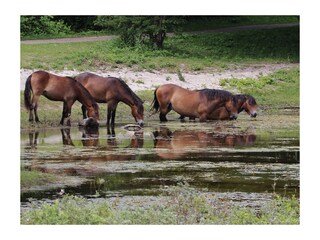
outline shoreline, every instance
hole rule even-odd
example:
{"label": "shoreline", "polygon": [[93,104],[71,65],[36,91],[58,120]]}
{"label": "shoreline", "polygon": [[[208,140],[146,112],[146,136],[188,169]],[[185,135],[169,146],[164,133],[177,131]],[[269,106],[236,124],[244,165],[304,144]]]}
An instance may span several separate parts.
{"label": "shoreline", "polygon": [[[177,73],[156,70],[148,71],[135,71],[131,69],[125,68],[114,70],[109,70],[101,71],[103,70],[89,71],[91,72],[104,77],[112,76],[123,79],[133,91],[152,90],[156,89],[158,86],[169,83],[175,84],[188,89],[201,89],[205,88],[222,89],[220,85],[220,80],[224,79],[237,78],[243,79],[244,78],[252,78],[256,79],[262,76],[268,75],[278,70],[295,68],[301,65],[298,63],[283,63],[279,64],[253,64],[244,66],[244,67],[238,66],[233,69],[220,70],[214,69],[196,72],[182,72],[182,75],[185,81],[180,81]],[[24,91],[25,82],[28,76],[39,69],[20,69],[20,90]],[[59,71],[51,70],[49,72],[57,75],[66,76],[76,76],[83,71],[71,70],[63,70]]]}

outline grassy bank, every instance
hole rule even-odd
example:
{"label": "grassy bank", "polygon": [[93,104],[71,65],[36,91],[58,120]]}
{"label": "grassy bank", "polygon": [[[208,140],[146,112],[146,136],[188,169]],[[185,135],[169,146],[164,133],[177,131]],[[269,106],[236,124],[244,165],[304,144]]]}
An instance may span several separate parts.
{"label": "grassy bank", "polygon": [[294,69],[288,70],[281,70],[267,76],[263,76],[257,79],[248,78],[242,79],[225,79],[220,81],[221,86],[232,91],[232,90],[236,89],[240,92],[249,94],[255,97],[258,103],[261,107],[268,108],[299,107],[300,99],[300,72],[298,68]]}
{"label": "grassy bank", "polygon": [[101,69],[102,70],[115,68],[128,67],[139,70],[144,69],[151,70],[155,69],[160,70],[166,70],[175,72],[180,69],[184,71],[198,71],[213,67],[222,69],[232,65],[237,64],[269,62],[273,63],[284,62],[299,62],[299,27],[293,27],[289,28],[247,31],[224,33],[205,33],[193,35],[187,34],[179,35],[168,38],[165,42],[164,50],[155,50],[141,46],[137,48],[133,48],[121,46],[116,39],[111,41],[93,42],[68,43],[50,44],[35,44],[33,45],[21,44],[21,67],[28,69],[53,69],[57,70],[68,69],[76,69],[80,71]]}
{"label": "grassy bank", "polygon": [[159,204],[154,204],[148,207],[134,207],[130,206],[124,207],[118,207],[116,202],[112,204],[107,201],[99,202],[94,202],[81,197],[71,196],[65,196],[51,204],[44,204],[38,209],[33,209],[22,214],[21,220],[21,224],[299,224],[299,212],[300,204],[299,200],[294,197],[286,198],[277,196],[271,201],[266,203],[258,210],[254,210],[250,208],[239,208],[235,206],[229,206],[227,203],[217,199],[209,201],[204,195],[189,187],[184,185],[179,185],[168,190],[167,198]]}
{"label": "grassy bank", "polygon": [[56,182],[60,179],[60,177],[53,174],[44,173],[36,171],[29,171],[21,170],[20,173],[20,177],[21,189],[27,189],[34,186],[43,185],[51,183]]}

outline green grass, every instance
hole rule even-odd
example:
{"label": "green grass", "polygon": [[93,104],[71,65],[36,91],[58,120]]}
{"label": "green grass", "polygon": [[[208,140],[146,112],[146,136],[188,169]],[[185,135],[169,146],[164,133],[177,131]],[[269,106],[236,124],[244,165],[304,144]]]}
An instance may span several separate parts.
{"label": "green grass", "polygon": [[300,201],[294,197],[285,198],[277,196],[271,201],[263,205],[259,211],[249,208],[241,208],[229,205],[222,200],[216,199],[207,200],[206,196],[187,186],[183,185],[179,185],[168,190],[168,197],[159,204],[154,204],[147,208],[142,207],[134,208],[130,207],[126,208],[118,208],[116,203],[111,204],[107,201],[99,202],[93,202],[81,197],[71,196],[67,195],[51,204],[45,203],[39,208],[35,208],[22,214],[21,219],[21,224],[299,224]]}
{"label": "green grass", "polygon": [[143,69],[150,70],[154,69],[175,72],[179,69],[183,71],[197,71],[212,67],[223,68],[233,64],[238,64],[266,62],[278,63],[281,62],[299,62],[299,27],[264,30],[245,31],[229,33],[205,33],[193,35],[185,34],[172,37],[166,39],[164,49],[160,50],[155,50],[142,46],[135,48],[121,46],[116,39],[111,41],[91,42],[48,44],[37,44],[33,45],[21,44],[21,68],[32,69],[51,69],[60,70],[65,69],[90,70],[119,68],[124,66],[139,70]]}
{"label": "green grass", "polygon": [[257,101],[260,106],[272,108],[293,107],[299,107],[300,99],[300,72],[298,68],[288,70],[281,70],[274,73],[270,75],[264,76],[257,79],[248,78],[242,79],[225,79],[220,81],[221,86],[228,89],[233,90],[235,89],[240,92],[249,94],[255,97]]}
{"label": "green grass", "polygon": [[23,189],[27,189],[30,187],[40,185],[44,185],[48,183],[57,182],[60,178],[57,176],[53,174],[39,172],[37,171],[29,171],[21,170],[20,172],[20,176],[21,188]]}

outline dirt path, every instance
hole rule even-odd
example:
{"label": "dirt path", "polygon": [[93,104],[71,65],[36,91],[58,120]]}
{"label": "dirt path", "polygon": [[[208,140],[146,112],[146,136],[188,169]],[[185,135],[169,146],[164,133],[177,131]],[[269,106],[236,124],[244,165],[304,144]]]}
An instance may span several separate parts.
{"label": "dirt path", "polygon": [[[188,32],[186,33],[193,34],[191,33],[210,32],[232,32],[250,30],[266,29],[281,28],[297,26],[299,26],[299,23],[289,23],[285,24],[271,24],[251,25],[245,26],[229,27],[210,30],[202,31],[198,31]],[[115,35],[111,35],[107,36],[100,36],[88,37],[68,38],[52,39],[30,40],[26,40],[20,42],[23,44],[36,44],[57,43],[79,42],[101,41],[110,40],[116,37]],[[172,33],[167,33],[168,36],[173,35]]]}
{"label": "dirt path", "polygon": [[[146,90],[153,90],[158,86],[169,83],[177,84],[185,88],[193,89],[210,88],[221,89],[220,82],[221,79],[238,78],[258,78],[258,77],[270,74],[275,71],[282,69],[288,69],[296,67],[299,67],[299,64],[254,64],[241,67],[238,66],[234,68],[223,71],[214,70],[208,70],[204,72],[181,73],[186,81],[179,80],[178,74],[161,71],[141,71],[137,72],[127,68],[122,68],[116,71],[97,71],[93,73],[103,76],[110,76],[119,77],[126,81],[129,86],[135,91]],[[20,90],[24,90],[26,78],[37,69],[20,69]],[[79,71],[63,70],[65,71],[50,71],[51,73],[63,76],[74,76],[79,74]]]}

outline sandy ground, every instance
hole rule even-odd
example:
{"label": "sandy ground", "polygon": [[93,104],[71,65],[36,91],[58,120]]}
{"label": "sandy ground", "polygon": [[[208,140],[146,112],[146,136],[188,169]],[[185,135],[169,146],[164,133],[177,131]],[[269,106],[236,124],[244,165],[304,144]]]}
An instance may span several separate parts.
{"label": "sandy ground", "polygon": [[[299,66],[299,64],[256,64],[252,65],[247,65],[244,67],[236,67],[233,69],[224,70],[224,71],[212,69],[205,72],[192,72],[186,73],[182,72],[182,75],[186,81],[181,81],[176,73],[170,73],[163,71],[134,71],[130,69],[124,68],[112,71],[98,71],[92,72],[102,76],[110,76],[122,78],[130,87],[133,91],[148,90],[153,90],[157,87],[164,84],[171,83],[176,84],[182,87],[190,89],[195,89],[210,88],[221,89],[220,82],[221,79],[239,78],[259,78],[257,77],[268,75],[277,70],[294,68]],[[24,90],[26,79],[30,74],[39,69],[20,69],[20,90]],[[74,70],[65,70],[63,71],[48,71],[54,74],[62,76],[75,76],[81,72]]]}

